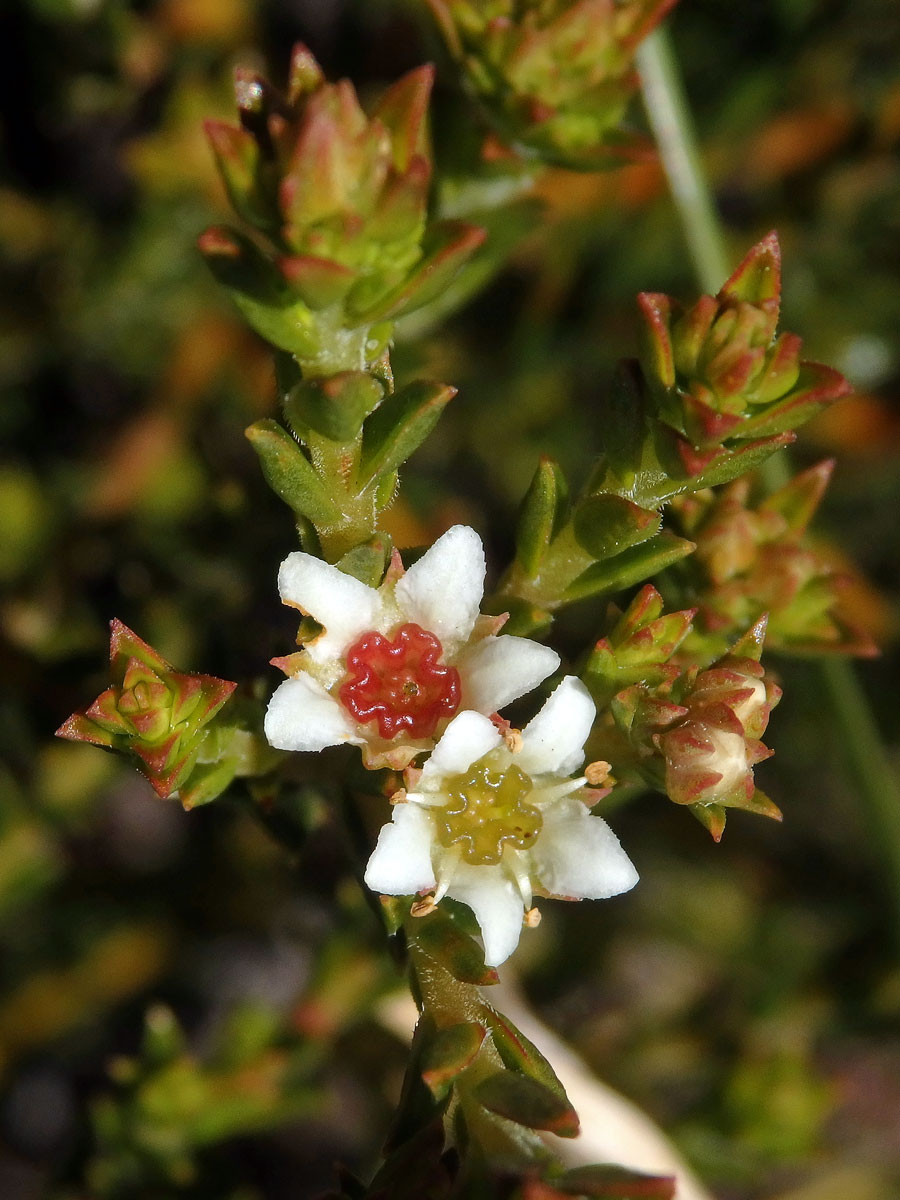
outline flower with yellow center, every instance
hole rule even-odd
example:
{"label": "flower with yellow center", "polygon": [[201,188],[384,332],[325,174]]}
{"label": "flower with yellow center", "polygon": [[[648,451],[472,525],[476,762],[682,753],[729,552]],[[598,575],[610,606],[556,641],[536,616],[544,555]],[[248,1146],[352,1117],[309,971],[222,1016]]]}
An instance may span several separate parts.
{"label": "flower with yellow center", "polygon": [[410,787],[394,808],[392,822],[382,829],[364,875],[367,885],[389,896],[433,892],[435,904],[447,895],[471,907],[481,928],[487,965],[497,966],[511,954],[518,942],[525,914],[531,910],[534,894],[574,900],[607,898],[632,888],[638,874],[606,822],[590,813],[589,806],[598,796],[587,789],[585,775],[570,777],[583,761],[583,748],[596,712],[588,691],[576,677],[567,676],[519,737],[505,739],[491,719],[471,710],[455,715],[420,772],[410,772]]}

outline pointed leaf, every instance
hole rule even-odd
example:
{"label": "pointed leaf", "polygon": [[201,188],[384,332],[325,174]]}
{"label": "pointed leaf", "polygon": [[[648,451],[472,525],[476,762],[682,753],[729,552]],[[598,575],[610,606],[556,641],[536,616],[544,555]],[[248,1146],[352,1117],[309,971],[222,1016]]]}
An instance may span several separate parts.
{"label": "pointed leaf", "polygon": [[220,796],[235,779],[237,764],[233,759],[214,763],[198,764],[179,789],[179,798],[184,809],[188,811],[211,802]]}
{"label": "pointed leaf", "polygon": [[742,422],[738,433],[740,437],[766,437],[799,427],[832,403],[850,394],[853,389],[849,382],[837,371],[822,364],[802,361],[796,385],[787,397]]}
{"label": "pointed leaf", "polygon": [[517,526],[516,541],[516,552],[519,563],[528,576],[534,576],[537,572],[545,551],[557,528],[560,511],[564,504],[567,493],[566,481],[559,465],[550,458],[543,456],[524,499]]}
{"label": "pointed leaf", "polygon": [[536,1046],[506,1017],[486,1004],[483,1010],[483,1019],[489,1026],[493,1043],[505,1066],[510,1070],[525,1075],[543,1085],[561,1100],[568,1104],[568,1098],[563,1086],[549,1062]]}
{"label": "pointed leaf", "polygon": [[420,156],[427,159],[428,151],[427,117],[429,101],[434,80],[435,71],[432,65],[426,64],[409,72],[394,83],[384,95],[372,115],[381,120],[392,134],[392,149],[395,168],[401,173],[406,171],[414,158]]}
{"label": "pointed leaf", "polygon": [[321,348],[308,308],[288,292],[285,282],[279,275],[273,264],[263,257],[254,244],[236,232],[222,227],[211,227],[198,240],[198,245],[215,277],[229,292],[233,301],[252,328],[275,346],[303,358],[315,357]]}
{"label": "pointed leaf", "polygon": [[445,406],[456,394],[456,389],[448,385],[426,381],[417,381],[386,399],[366,422],[363,428],[363,445],[360,466],[360,479],[368,480],[394,472],[406,461],[433,429]]}
{"label": "pointed leaf", "polygon": [[312,430],[333,441],[342,444],[352,442],[359,434],[364,421],[380,404],[384,396],[382,384],[370,374],[360,371],[347,371],[331,376],[304,380],[292,388],[283,401],[285,415],[292,428],[302,435],[307,430]]}
{"label": "pointed leaf", "polygon": [[[793,433],[786,432],[757,441],[739,442],[735,447],[725,447],[708,462],[700,466],[693,475],[690,490],[694,491],[726,483],[758,467],[775,452],[793,443],[797,439]],[[690,457],[684,452],[685,442],[678,448],[682,452],[682,459]]]}
{"label": "pointed leaf", "polygon": [[476,1023],[463,1022],[438,1030],[426,1043],[420,1061],[422,1079],[436,1095],[442,1093],[443,1089],[472,1062],[480,1049],[487,1032],[483,1026]]}
{"label": "pointed leaf", "polygon": [[273,420],[265,419],[252,424],[245,432],[260,458],[264,475],[269,485],[295,512],[306,517],[316,525],[330,525],[340,520],[341,513],[297,444],[286,431]]}
{"label": "pointed leaf", "polygon": [[499,975],[494,968],[485,966],[484,952],[474,939],[461,931],[448,913],[439,907],[427,916],[416,919],[410,939],[415,941],[422,952],[445,968],[452,976],[461,982],[479,985],[489,985],[499,981]]}
{"label": "pointed leaf", "polygon": [[662,518],[659,512],[645,509],[620,496],[608,494],[601,494],[587,497],[577,505],[573,518],[573,526],[576,538],[581,546],[598,559],[613,557],[628,548],[644,542],[658,533]]}
{"label": "pointed leaf", "polygon": [[381,583],[391,551],[391,539],[387,533],[381,531],[367,542],[355,547],[344,555],[335,565],[343,572],[356,578],[368,586],[375,588]]}
{"label": "pointed leaf", "polygon": [[316,311],[338,303],[346,296],[358,277],[355,271],[334,261],[307,255],[297,255],[280,258],[278,267],[283,277],[299,294],[303,300],[312,310]]}
{"label": "pointed leaf", "polygon": [[654,378],[664,387],[671,388],[675,383],[675,371],[670,329],[672,317],[672,301],[667,295],[660,293],[640,293],[637,298],[640,311],[646,324],[645,340]]}
{"label": "pointed leaf", "polygon": [[645,580],[693,552],[695,544],[680,538],[668,531],[663,531],[641,546],[633,547],[603,562],[597,563],[587,569],[567,588],[563,596],[564,603],[603,593],[625,589]]}
{"label": "pointed leaf", "polygon": [[781,287],[781,253],[777,233],[772,231],[751,249],[720,290],[719,296],[731,296],[756,305],[770,300],[780,301]]}
{"label": "pointed leaf", "polygon": [[289,71],[288,90],[288,103],[295,107],[301,98],[317,90],[326,80],[317,60],[305,44],[298,42],[293,47]]}
{"label": "pointed leaf", "polygon": [[474,1090],[475,1098],[489,1111],[531,1129],[547,1130],[563,1137],[576,1137],[579,1131],[578,1117],[571,1105],[542,1084],[530,1078],[508,1071],[492,1075],[480,1082]]}
{"label": "pointed leaf", "polygon": [[203,126],[229,199],[237,215],[252,225],[267,229],[277,228],[277,215],[259,189],[258,176],[260,158],[259,147],[252,134],[242,127],[234,127],[222,122],[209,120]]}
{"label": "pointed leaf", "polygon": [[652,1176],[614,1165],[590,1165],[569,1170],[556,1184],[567,1194],[606,1200],[674,1200],[676,1193],[676,1179],[671,1176]]}
{"label": "pointed leaf", "polygon": [[795,533],[804,533],[820,504],[829,483],[835,464],[835,459],[827,459],[797,475],[786,484],[765,498],[758,510],[762,513],[776,513],[786,521],[789,530]]}
{"label": "pointed leaf", "polygon": [[483,242],[486,235],[482,229],[456,220],[436,224],[430,229],[423,246],[423,256],[402,283],[385,295],[380,295],[372,302],[367,284],[358,284],[348,299],[348,311],[361,322],[394,319],[427,303],[441,294],[466,261]]}
{"label": "pointed leaf", "polygon": [[726,825],[727,815],[726,809],[721,804],[705,804],[693,803],[688,806],[691,812],[696,818],[708,831],[716,843],[720,843]]}

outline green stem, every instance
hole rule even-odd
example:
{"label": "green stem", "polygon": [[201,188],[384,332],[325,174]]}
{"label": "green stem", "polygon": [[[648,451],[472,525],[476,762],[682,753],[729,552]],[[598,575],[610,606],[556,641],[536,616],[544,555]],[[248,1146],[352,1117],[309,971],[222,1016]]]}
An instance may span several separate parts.
{"label": "green stem", "polygon": [[680,218],[698,281],[702,289],[715,295],[731,272],[721,224],[702,164],[690,109],[668,34],[658,28],[642,44],[636,54],[646,110]]}
{"label": "green stem", "polygon": [[818,665],[830,705],[840,731],[840,742],[846,766],[855,777],[865,802],[866,816],[873,841],[879,847],[891,889],[898,936],[900,936],[900,789],[894,767],[886,751],[869,704],[853,664],[847,660],[834,658]]}
{"label": "green stem", "polygon": [[[691,253],[699,286],[710,292],[716,292],[729,273],[722,226],[702,168],[692,118],[670,42],[663,30],[658,30],[642,44],[638,57],[645,104]],[[852,663],[837,658],[819,665],[820,676],[838,733],[847,775],[857,786],[873,836],[879,846],[900,938],[900,783],[885,749],[869,704]]]}

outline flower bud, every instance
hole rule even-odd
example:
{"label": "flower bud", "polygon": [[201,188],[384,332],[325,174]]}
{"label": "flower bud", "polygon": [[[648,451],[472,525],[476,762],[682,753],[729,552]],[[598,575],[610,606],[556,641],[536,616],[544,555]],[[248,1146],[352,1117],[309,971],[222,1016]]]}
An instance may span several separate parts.
{"label": "flower bud", "polygon": [[801,339],[792,333],[776,334],[780,305],[781,281],[780,247],[773,232],[753,248],[715,297],[704,294],[690,310],[663,294],[642,293],[638,302],[646,324],[646,346],[642,361],[660,420],[676,432],[682,459],[696,474],[714,458],[722,443],[732,439],[767,439],[788,433],[851,389],[844,378],[829,367],[800,360]]}
{"label": "flower bud", "polygon": [[159,655],[117,619],[111,622],[110,659],[113,682],[90,706],[69,716],[57,732],[57,736],[82,741],[137,756],[139,768],[160,796],[169,797],[187,781],[197,760],[209,724],[235,690],[236,684],[210,676],[178,673]]}
{"label": "flower bud", "polygon": [[840,605],[844,577],[837,572],[829,556],[808,539],[806,529],[823,496],[833,464],[827,461],[802,473],[754,507],[749,504],[751,481],[742,478],[716,493],[709,491],[673,500],[672,509],[697,547],[694,557],[680,568],[688,597],[699,607],[694,632],[684,646],[689,655],[710,657],[708,648],[721,644],[766,612],[768,616],[767,644],[770,649],[803,654],[829,651],[847,654],[872,654],[875,648],[868,637],[844,618]]}
{"label": "flower bud", "polygon": [[529,0],[515,3],[511,0],[427,0],[452,54],[460,64],[468,87],[481,101],[489,119],[503,138],[530,156],[571,168],[592,169],[614,166],[644,150],[643,143],[620,126],[637,82],[632,59],[639,43],[674,5],[675,0]]}
{"label": "flower bud", "polygon": [[652,739],[664,759],[664,787],[673,802],[690,806],[718,840],[724,825],[724,808],[731,807],[745,808],[780,819],[780,811],[754,788],[753,766],[773,753],[759,741],[766,728],[771,710],[781,696],[780,689],[766,678],[758,659],[765,631],[765,617],[745,637],[734,650],[704,671],[689,670],[677,690],[683,714]]}
{"label": "flower bud", "polygon": [[[383,336],[367,349],[367,327],[410,310],[440,291],[483,238],[482,231],[455,221],[428,225],[427,210],[431,173],[426,114],[434,70],[426,65],[406,75],[388,90],[370,118],[363,111],[350,81],[328,84],[310,52],[300,44],[294,51],[287,96],[282,96],[265,81],[244,71],[235,78],[241,127],[208,122],[207,133],[230,200],[238,216],[267,240],[270,280],[254,246],[241,246],[232,235],[224,256],[222,230],[201,237],[200,246],[218,277],[232,292],[245,317],[264,337],[296,356],[313,375],[362,370],[383,351]],[[361,335],[345,346],[343,360],[335,363],[333,348],[342,329],[362,329]]]}

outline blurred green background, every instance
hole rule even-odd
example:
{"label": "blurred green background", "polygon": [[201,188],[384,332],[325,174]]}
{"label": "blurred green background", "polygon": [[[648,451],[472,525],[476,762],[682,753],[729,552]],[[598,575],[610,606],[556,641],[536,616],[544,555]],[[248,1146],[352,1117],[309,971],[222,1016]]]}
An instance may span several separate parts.
{"label": "blurred green background", "polygon": [[[200,126],[204,117],[232,118],[231,71],[238,61],[283,80],[292,41],[305,39],[332,76],[351,75],[365,97],[425,58],[440,62],[434,126],[438,168],[464,173],[475,121],[415,0],[5,0],[0,23],[0,1197],[312,1197],[331,1184],[337,1157],[364,1172],[374,1161],[404,1065],[403,1048],[376,1023],[372,1003],[397,981],[328,813],[327,789],[297,789],[282,816],[292,853],[262,829],[241,789],[191,816],[155,798],[144,779],[109,755],[51,739],[52,729],[103,688],[108,619],[116,615],[179,666],[274,687],[267,660],[290,644],[294,623],[276,599],[275,569],[296,540],[289,512],[268,492],[242,429],[276,408],[269,353],[228,309],[195,250],[196,235],[226,208]],[[900,1191],[900,887],[853,783],[815,664],[771,659],[786,691],[766,738],[778,752],[758,778],[785,811],[784,827],[736,815],[719,847],[676,807],[647,796],[611,816],[642,877],[641,886],[613,906],[546,906],[542,928],[525,939],[515,964],[539,1013],[569,1038],[600,1076],[639,1102],[669,1130],[721,1200],[886,1200]],[[802,432],[794,463],[839,458],[819,529],[853,575],[845,601],[886,652],[860,672],[896,766],[900,570],[900,10],[894,0],[683,0],[670,24],[735,263],[768,228],[778,228],[785,258],[784,326],[804,335],[807,355],[844,370],[859,391]],[[400,545],[425,543],[456,519],[476,525],[498,565],[510,551],[513,515],[540,453],[552,453],[579,482],[604,440],[595,409],[617,359],[636,351],[636,291],[697,292],[659,166],[643,163],[606,176],[547,171],[535,185],[545,213],[483,293],[436,331],[408,321],[393,357],[398,378],[441,377],[461,389],[432,440],[413,461],[389,523]],[[597,622],[588,605],[559,624],[559,644],[575,653]]]}

